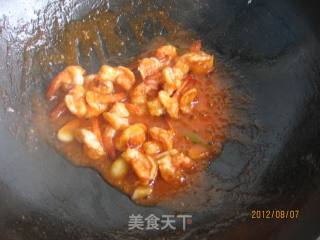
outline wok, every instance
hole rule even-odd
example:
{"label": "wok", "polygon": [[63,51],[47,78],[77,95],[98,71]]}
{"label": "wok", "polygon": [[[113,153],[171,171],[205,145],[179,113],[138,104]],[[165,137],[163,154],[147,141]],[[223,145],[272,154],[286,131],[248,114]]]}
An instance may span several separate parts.
{"label": "wok", "polygon": [[[320,59],[319,31],[316,1],[262,0],[200,0],[149,1],[145,7],[145,1],[58,1],[14,0],[1,2],[0,43],[0,91],[2,107],[0,113],[0,235],[2,239],[227,239],[315,239],[320,235],[319,178],[320,160],[320,97],[319,93]],[[39,100],[33,97],[43,93],[51,78],[63,65],[63,61],[53,67],[51,61],[40,61],[55,50],[55,43],[61,42],[61,32],[65,26],[86,16],[97,9],[115,12],[117,34],[126,38],[126,50],[122,59],[112,58],[114,63],[136,56],[153,37],[152,28],[165,37],[168,26],[144,22],[143,43],[139,45],[128,26],[132,18],[147,11],[169,10],[170,19],[196,34],[203,42],[206,49],[217,55],[217,64],[225,67],[225,72],[216,72],[231,82],[235,94],[250,96],[251,101],[245,103],[235,102],[236,108],[244,117],[232,127],[230,138],[225,145],[221,156],[211,163],[205,174],[206,183],[195,187],[178,200],[172,200],[173,204],[145,207],[134,204],[129,198],[104,182],[96,172],[87,168],[77,168],[67,161],[38,133],[34,117],[34,106]],[[192,222],[185,231],[181,229],[156,231],[128,230],[129,215],[136,214],[146,215],[183,214],[192,214]],[[298,219],[251,219],[251,210],[278,210],[299,210]],[[123,7],[130,4],[130,11],[123,15]],[[99,65],[97,61],[88,68],[93,71]],[[99,58],[95,56],[90,61]]]}

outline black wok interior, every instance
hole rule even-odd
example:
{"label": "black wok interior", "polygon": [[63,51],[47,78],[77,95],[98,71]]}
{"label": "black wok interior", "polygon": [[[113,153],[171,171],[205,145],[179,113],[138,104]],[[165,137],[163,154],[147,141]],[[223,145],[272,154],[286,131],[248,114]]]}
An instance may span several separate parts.
{"label": "black wok interior", "polygon": [[[204,46],[218,56],[218,65],[225,65],[228,78],[241,93],[245,92],[253,99],[244,111],[246,120],[233,127],[232,133],[240,138],[240,142],[233,139],[227,142],[220,157],[211,164],[205,176],[209,183],[190,193],[192,200],[182,198],[186,207],[166,206],[145,207],[134,204],[128,197],[104,182],[96,172],[90,169],[75,167],[38,136],[36,130],[31,127],[29,117],[32,113],[32,95],[35,88],[43,91],[54,73],[43,72],[34,54],[39,46],[55,40],[55,27],[61,28],[70,21],[82,18],[94,9],[108,8],[116,13],[126,1],[53,1],[15,0],[1,4],[0,35],[0,196],[0,239],[137,239],[250,239],[316,239],[320,234],[320,193],[320,126],[320,49],[317,5],[316,1],[262,0],[172,0],[171,16],[185,28],[194,32],[203,40]],[[158,215],[165,214],[188,213],[193,215],[193,222],[186,231],[128,231],[128,216],[132,214],[148,215],[152,213]],[[250,214],[253,209],[300,209],[300,217],[296,220],[275,220],[251,219]],[[154,0],[149,3],[159,10],[168,1],[162,0]],[[132,0],[138,9],[141,2]],[[42,35],[41,40],[35,40],[38,33]]]}

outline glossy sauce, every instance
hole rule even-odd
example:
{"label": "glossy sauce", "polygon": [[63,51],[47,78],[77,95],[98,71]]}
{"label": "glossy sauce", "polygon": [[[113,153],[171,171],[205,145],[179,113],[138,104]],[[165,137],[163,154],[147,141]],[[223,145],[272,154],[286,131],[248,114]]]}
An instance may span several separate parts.
{"label": "glossy sauce", "polygon": [[[211,154],[204,159],[196,161],[195,167],[188,174],[183,184],[175,185],[165,181],[158,175],[153,187],[153,193],[145,199],[139,200],[139,204],[152,205],[169,198],[180,192],[191,184],[199,171],[204,171],[208,165],[210,161],[214,159],[221,153],[230,122],[230,92],[221,86],[221,79],[216,78],[214,72],[207,76],[193,75],[195,81],[192,86],[198,90],[197,103],[191,115],[181,114],[178,120],[170,119],[163,117],[159,118],[153,117],[148,114],[142,117],[130,115],[130,123],[144,123],[148,128],[155,126],[167,129],[171,126],[175,130],[174,148],[182,152],[186,153],[194,143],[185,136],[192,131],[204,140]],[[109,12],[97,12],[81,21],[76,21],[66,26],[62,34],[64,39],[59,42],[61,54],[50,54],[44,60],[42,64],[48,65],[48,62],[70,64],[78,63],[77,42],[82,55],[88,55],[93,47],[101,63],[105,63],[105,54],[102,50],[102,43],[98,36],[98,32],[102,33],[103,39],[110,51],[110,57],[123,49],[122,40],[109,29],[113,29],[116,24],[116,14]],[[36,100],[35,105],[36,113],[36,121],[41,132],[58,151],[62,153],[77,166],[90,167],[96,169],[105,180],[130,196],[139,183],[138,179],[131,169],[123,179],[114,179],[110,173],[110,166],[114,160],[103,158],[96,160],[90,159],[83,153],[81,144],[75,141],[71,143],[62,143],[57,140],[55,134],[60,127],[74,117],[67,113],[56,121],[51,121],[50,128],[47,127],[49,112],[59,101],[51,103],[46,107]],[[166,38],[162,37],[154,39],[145,50],[152,49],[164,42],[170,42],[177,46],[180,51],[184,51],[188,45],[193,41],[192,34],[177,31],[178,25],[174,24],[163,11],[152,11],[136,18],[130,23],[138,42],[142,43],[143,33],[143,24],[147,18],[158,19],[169,29]],[[101,116],[100,123],[104,122]],[[129,5],[126,11],[130,11]]]}
{"label": "glossy sauce", "polygon": [[[217,157],[221,153],[223,144],[226,138],[226,133],[229,123],[229,93],[219,88],[219,82],[215,78],[213,73],[207,77],[201,76],[194,76],[196,80],[194,87],[198,90],[199,95],[197,104],[193,111],[192,115],[181,114],[178,120],[153,117],[148,114],[143,116],[130,115],[130,123],[144,123],[149,128],[155,126],[168,129],[168,121],[175,131],[174,148],[182,152],[186,152],[194,143],[185,137],[186,133],[194,132],[206,141],[210,154],[207,158],[201,160],[197,160],[195,167],[187,176],[184,183],[176,186],[163,180],[159,175],[154,184],[153,193],[146,199],[139,200],[139,203],[149,205],[155,204],[166,198],[171,197],[189,185],[193,180],[193,173],[205,170],[210,161]],[[82,150],[81,144],[75,141],[71,143],[63,143],[55,140],[54,143],[59,152],[61,152],[77,166],[91,167],[97,170],[105,180],[129,195],[131,195],[138,184],[139,180],[130,169],[128,173],[123,179],[114,179],[110,173],[110,166],[114,160],[103,158],[98,160],[94,160],[87,157]],[[51,132],[56,133],[60,127],[74,117],[67,113],[57,121],[52,123],[53,128]],[[100,122],[105,122],[101,117]],[[89,119],[87,124],[90,124]]]}

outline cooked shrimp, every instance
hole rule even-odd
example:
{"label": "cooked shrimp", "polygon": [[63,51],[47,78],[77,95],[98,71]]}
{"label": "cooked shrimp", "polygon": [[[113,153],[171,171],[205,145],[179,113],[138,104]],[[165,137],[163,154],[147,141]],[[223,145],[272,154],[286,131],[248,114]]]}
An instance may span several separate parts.
{"label": "cooked shrimp", "polygon": [[128,148],[122,155],[122,156],[126,161],[130,163],[135,173],[139,178],[141,182],[141,184],[146,185],[152,183],[155,179],[157,175],[157,172],[158,168],[156,163],[153,158],[142,153],[138,150],[133,148]]}
{"label": "cooked shrimp", "polygon": [[157,98],[151,101],[148,101],[147,104],[149,112],[152,116],[156,116],[158,117],[164,114],[165,114],[166,111],[164,107],[159,99],[160,98]]}
{"label": "cooked shrimp", "polygon": [[163,179],[168,182],[171,182],[176,180],[176,178],[180,178],[180,177],[176,172],[176,168],[173,166],[171,156],[168,154],[164,156],[157,161],[159,169],[160,174]]}
{"label": "cooked shrimp", "polygon": [[104,119],[114,128],[117,130],[121,129],[125,129],[128,125],[129,127],[129,119],[128,121],[129,113],[127,109],[126,110],[125,104],[121,103],[117,102],[119,103],[114,104],[110,111],[108,112],[104,112],[103,115]]}
{"label": "cooked shrimp", "polygon": [[159,59],[168,58],[170,60],[174,59],[177,55],[177,51],[175,47],[171,45],[165,45],[161,47],[156,50],[156,57]]}
{"label": "cooked shrimp", "polygon": [[162,143],[165,147],[167,150],[171,150],[173,147],[173,142],[174,134],[172,131],[163,129],[158,127],[151,127],[149,131],[151,138]]}
{"label": "cooked shrimp", "polygon": [[164,83],[164,90],[170,95],[172,95],[175,90],[180,87],[182,83],[182,79],[184,78],[184,74],[183,73],[179,68],[175,67],[165,67],[162,71]]}
{"label": "cooked shrimp", "polygon": [[101,66],[98,73],[97,74],[97,78],[98,80],[103,82],[107,81],[111,81],[114,82],[119,75],[120,74],[117,68],[112,67],[108,65],[104,65],[102,66]]}
{"label": "cooked shrimp", "polygon": [[105,96],[97,92],[93,91],[87,91],[86,96],[86,101],[89,106],[98,112],[104,112],[108,107],[108,103],[102,101],[101,99],[105,98],[103,97]]}
{"label": "cooked shrimp", "polygon": [[104,156],[105,154],[105,152],[101,143],[97,137],[92,131],[85,129],[80,129],[78,133],[78,140],[84,144],[84,150],[88,156],[90,158],[94,159],[98,159]]}
{"label": "cooked shrimp", "polygon": [[213,55],[210,55],[204,52],[200,51],[199,52],[193,53],[188,53],[184,55],[187,59],[191,72],[195,73],[196,74],[207,74],[214,70],[214,59]]}
{"label": "cooked shrimp", "polygon": [[190,114],[195,104],[195,100],[197,96],[197,91],[194,87],[183,94],[180,100],[180,109],[183,113],[188,114]]}
{"label": "cooked shrimp", "polygon": [[190,75],[186,77],[181,85],[175,92],[173,96],[176,98],[179,98],[180,94],[184,91],[187,86],[193,82],[195,82],[195,79],[191,76]]}
{"label": "cooked shrimp", "polygon": [[80,85],[76,85],[75,87],[71,89],[67,95],[65,96],[64,101],[67,107],[70,112],[78,117],[82,117],[86,114],[87,110],[87,108],[84,96],[85,95],[85,91],[83,87]]}
{"label": "cooked shrimp", "polygon": [[105,94],[107,95],[92,91],[87,91],[86,96],[86,101],[90,107],[91,107],[98,111],[105,111],[110,103],[113,103],[124,100],[126,97],[127,96],[123,93],[107,94]]}
{"label": "cooked shrimp", "polygon": [[102,136],[103,145],[106,152],[111,159],[113,159],[116,157],[116,153],[114,145],[114,138],[116,134],[116,129],[113,128],[109,126],[107,126],[104,130]]}
{"label": "cooked shrimp", "polygon": [[105,81],[102,85],[98,91],[100,91],[102,93],[106,94],[110,94],[114,92],[115,90],[114,85],[112,81]]}
{"label": "cooked shrimp", "polygon": [[144,79],[144,82],[150,90],[158,90],[162,82],[162,72],[158,71],[160,72],[157,72],[156,74],[149,76]]}
{"label": "cooked shrimp", "polygon": [[171,155],[172,159],[172,162],[174,166],[178,169],[191,169],[193,165],[193,163],[191,159],[187,156],[182,153],[176,153],[178,154],[173,154]]}
{"label": "cooked shrimp", "polygon": [[156,74],[162,68],[162,64],[160,60],[156,58],[152,57],[150,58],[144,58],[139,62],[138,71],[140,72],[142,79],[144,79],[149,76]]}
{"label": "cooked shrimp", "polygon": [[131,95],[131,103],[139,108],[139,111],[135,113],[137,114],[135,115],[143,115],[147,110],[147,105],[146,107],[147,99],[147,94],[150,89],[145,83],[140,83],[132,90]]}
{"label": "cooked shrimp", "polygon": [[[112,81],[102,81],[98,79],[97,74],[93,74],[85,76],[85,82],[84,86],[87,91],[95,92],[97,96],[98,95],[106,95],[114,93],[115,89],[114,85]],[[95,107],[96,109],[98,108],[96,107]]]}
{"label": "cooked shrimp", "polygon": [[[46,95],[49,100],[60,96],[64,98],[51,113],[51,118],[56,119],[67,110],[75,116],[59,129],[57,135],[58,140],[64,143],[71,143],[75,139],[80,142],[84,153],[91,161],[81,161],[86,165],[96,168],[108,180],[130,195],[132,199],[140,203],[148,203],[158,200],[158,196],[166,191],[175,193],[178,188],[186,179],[187,175],[192,174],[203,166],[204,160],[221,152],[222,142],[225,137],[225,128],[228,124],[227,114],[219,109],[213,113],[208,111],[209,107],[208,99],[211,92],[217,90],[206,81],[208,77],[200,75],[209,74],[214,68],[214,56],[208,54],[201,50],[201,41],[196,41],[185,54],[178,56],[178,49],[174,46],[169,44],[161,46],[154,51],[148,52],[146,56],[128,67],[103,65],[96,74],[85,74],[85,70],[78,66],[71,66],[66,68],[54,78],[47,91]],[[198,99],[205,100],[201,114],[197,114],[196,120],[184,114],[192,114]],[[158,176],[164,180],[159,185],[154,183]],[[200,91],[206,95],[200,98]],[[199,126],[191,126],[195,124],[198,119]],[[206,94],[206,85],[210,91]],[[72,144],[68,149],[74,149]],[[214,122],[211,126],[211,118]],[[171,186],[177,189],[169,189]]]}
{"label": "cooked shrimp", "polygon": [[143,104],[142,106],[136,105],[129,103],[124,104],[126,105],[126,107],[130,113],[130,114],[140,116],[144,115],[146,112],[146,108]]}
{"label": "cooked shrimp", "polygon": [[48,88],[46,93],[46,97],[50,100],[54,98],[57,91],[63,86],[68,89],[76,85],[83,85],[84,81],[84,79],[83,75],[85,74],[85,70],[82,67],[78,66],[68,66],[53,79],[50,84]]}
{"label": "cooked shrimp", "polygon": [[81,123],[79,119],[73,119],[67,123],[62,127],[59,130],[57,136],[58,139],[63,142],[70,142],[74,140],[74,133],[77,128],[79,128]]}
{"label": "cooked shrimp", "polygon": [[85,76],[84,77],[84,87],[86,88],[91,86],[91,83],[92,85],[95,81],[96,79],[97,81],[97,74],[90,74]]}
{"label": "cooked shrimp", "polygon": [[120,102],[118,102],[114,104],[110,111],[110,113],[114,113],[120,116],[120,117],[124,117],[128,118],[129,117],[129,113],[127,109],[125,104]]}
{"label": "cooked shrimp", "polygon": [[110,94],[114,93],[114,88],[115,90],[113,82],[109,81],[104,81],[106,82],[96,84],[92,86],[88,86],[90,87],[86,88],[97,93],[104,94]]}
{"label": "cooked shrimp", "polygon": [[128,118],[122,117],[115,113],[108,112],[104,112],[103,115],[104,119],[114,128],[117,130],[125,129],[125,128],[129,126],[129,122]]}
{"label": "cooked shrimp", "polygon": [[91,119],[92,130],[94,134],[95,134],[97,138],[100,142],[101,144],[102,142],[102,137],[100,125],[99,119],[97,117],[94,117],[92,118]]}
{"label": "cooked shrimp", "polygon": [[101,114],[104,112],[104,109],[97,110],[93,108],[88,105],[87,106],[87,111],[85,115],[84,114],[84,118],[90,119],[90,118],[99,116]]}
{"label": "cooked shrimp", "polygon": [[142,145],[145,141],[146,139],[146,134],[147,128],[144,124],[138,123],[139,124],[134,124],[128,127],[121,133],[119,137],[116,138],[115,143],[116,148],[120,151],[123,151],[130,147],[138,147]]}
{"label": "cooked shrimp", "polygon": [[117,69],[119,73],[119,74],[116,79],[116,83],[124,89],[128,91],[129,90],[131,89],[135,82],[135,76],[132,71],[128,68],[122,66],[118,66]]}
{"label": "cooked shrimp", "polygon": [[188,56],[189,55],[185,54],[179,57],[178,58],[176,62],[173,67],[176,69],[178,69],[182,72],[183,76],[187,76],[185,75],[188,74],[190,70],[189,62],[188,60]]}
{"label": "cooked shrimp", "polygon": [[140,83],[132,90],[131,95],[131,100],[132,104],[137,105],[141,105],[146,104],[147,100],[147,94],[150,89],[148,87],[145,83]]}
{"label": "cooked shrimp", "polygon": [[97,77],[100,81],[105,82],[112,81],[110,82],[115,82],[124,89],[129,91],[135,82],[135,77],[132,71],[128,68],[121,66],[115,68],[107,65],[103,65],[100,69],[97,75]]}
{"label": "cooked shrimp", "polygon": [[147,141],[149,142],[145,142],[142,147],[144,152],[148,155],[154,155],[160,153],[162,149],[161,144],[157,143],[159,142],[153,141]]}
{"label": "cooked shrimp", "polygon": [[206,53],[202,51],[197,51],[195,52],[190,52],[185,54],[180,57],[179,57],[174,66],[174,68],[180,69],[183,73],[185,75],[190,71],[196,74],[207,74],[214,70],[214,56]]}
{"label": "cooked shrimp", "polygon": [[160,91],[159,94],[159,99],[161,103],[165,108],[171,118],[173,118],[178,119],[179,115],[179,106],[177,98],[173,97],[169,97],[171,96],[165,91]]}
{"label": "cooked shrimp", "polygon": [[160,158],[159,158],[157,162],[158,162],[159,169],[161,176],[165,181],[169,182],[173,182],[180,181],[184,170],[192,168],[192,160],[188,157],[183,154],[184,153],[179,153],[176,151],[171,151],[166,154]]}

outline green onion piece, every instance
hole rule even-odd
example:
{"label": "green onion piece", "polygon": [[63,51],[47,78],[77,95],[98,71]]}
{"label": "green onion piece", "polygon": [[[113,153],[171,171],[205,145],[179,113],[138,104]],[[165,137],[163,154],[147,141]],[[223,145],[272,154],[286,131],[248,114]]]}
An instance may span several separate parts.
{"label": "green onion piece", "polygon": [[184,135],[185,137],[193,143],[196,144],[200,144],[206,146],[207,146],[207,145],[206,141],[199,136],[199,135],[194,132],[186,132]]}

